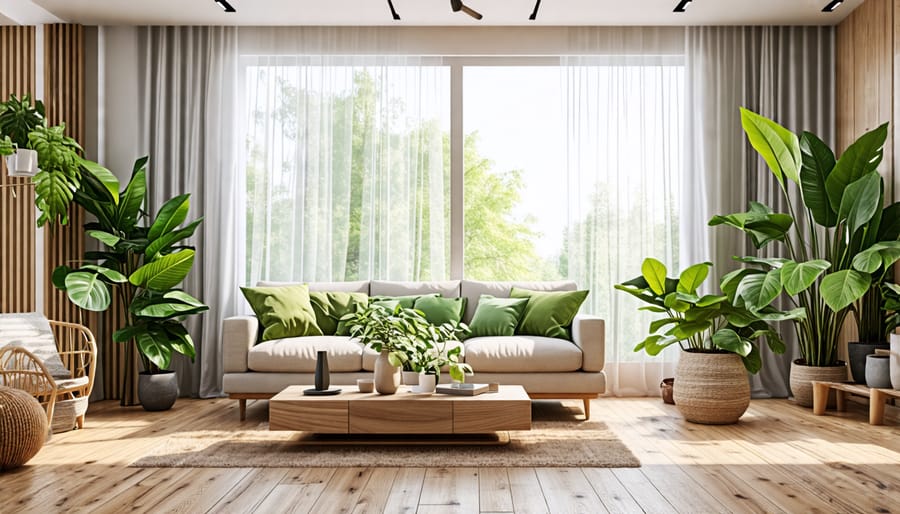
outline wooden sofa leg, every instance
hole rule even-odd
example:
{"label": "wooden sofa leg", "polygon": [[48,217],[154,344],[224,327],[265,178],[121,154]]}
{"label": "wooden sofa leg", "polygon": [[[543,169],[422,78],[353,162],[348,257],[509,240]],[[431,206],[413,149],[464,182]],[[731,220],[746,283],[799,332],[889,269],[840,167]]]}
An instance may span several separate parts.
{"label": "wooden sofa leg", "polygon": [[245,399],[239,399],[239,420],[241,421],[245,421],[246,417],[246,412],[247,400]]}
{"label": "wooden sofa leg", "polygon": [[77,429],[83,429],[84,421],[84,414],[83,414],[76,417],[76,425]]}
{"label": "wooden sofa leg", "polygon": [[591,399],[589,398],[584,398],[583,401],[585,420],[589,420],[590,418],[590,411]]}

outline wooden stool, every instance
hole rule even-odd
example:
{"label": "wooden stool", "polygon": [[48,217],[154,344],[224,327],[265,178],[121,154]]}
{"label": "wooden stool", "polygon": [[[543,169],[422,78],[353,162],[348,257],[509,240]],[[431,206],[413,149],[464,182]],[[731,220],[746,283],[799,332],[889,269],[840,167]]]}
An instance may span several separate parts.
{"label": "wooden stool", "polygon": [[874,425],[884,425],[885,402],[890,398],[900,398],[900,390],[886,389],[872,389],[865,386],[852,383],[826,382],[813,381],[813,413],[820,416],[825,414],[829,390],[833,388],[836,392],[837,410],[842,412],[846,410],[846,394],[852,394],[870,398],[869,409],[869,424]]}

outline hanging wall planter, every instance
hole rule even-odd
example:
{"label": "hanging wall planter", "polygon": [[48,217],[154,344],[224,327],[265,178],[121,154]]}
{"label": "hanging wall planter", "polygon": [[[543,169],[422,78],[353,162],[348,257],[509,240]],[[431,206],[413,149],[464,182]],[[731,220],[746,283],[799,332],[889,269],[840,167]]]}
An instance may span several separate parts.
{"label": "hanging wall planter", "polygon": [[6,157],[6,161],[8,170],[8,175],[16,177],[33,177],[39,172],[38,165],[38,153],[34,150],[20,148],[14,153]]}

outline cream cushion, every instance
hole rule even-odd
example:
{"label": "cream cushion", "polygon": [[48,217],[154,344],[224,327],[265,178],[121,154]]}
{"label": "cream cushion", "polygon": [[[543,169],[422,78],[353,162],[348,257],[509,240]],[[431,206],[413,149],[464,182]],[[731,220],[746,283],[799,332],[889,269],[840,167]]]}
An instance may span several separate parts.
{"label": "cream cushion", "polygon": [[[375,362],[379,354],[369,347],[365,347],[362,359],[362,368],[366,371],[374,371]],[[450,350],[456,347],[462,347],[462,350],[460,354],[460,359],[461,363],[465,354],[465,346],[460,341],[451,341],[446,344],[446,350]]]}
{"label": "cream cushion", "polygon": [[308,336],[265,341],[250,348],[248,354],[248,366],[251,371],[310,373],[315,371],[317,351],[322,350],[327,351],[329,372],[350,372],[362,370],[362,344],[346,336]]}
{"label": "cream cushion", "polygon": [[580,370],[582,366],[582,352],[579,347],[569,341],[553,338],[517,335],[518,336],[479,337],[465,340],[465,362],[471,365],[476,373],[495,372],[567,372]]}

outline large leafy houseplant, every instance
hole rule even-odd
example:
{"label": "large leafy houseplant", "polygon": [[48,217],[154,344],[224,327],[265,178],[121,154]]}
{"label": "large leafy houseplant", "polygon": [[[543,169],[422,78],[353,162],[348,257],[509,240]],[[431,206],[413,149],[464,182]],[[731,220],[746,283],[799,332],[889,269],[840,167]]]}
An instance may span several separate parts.
{"label": "large leafy houseplant", "polygon": [[142,209],[146,191],[146,157],[136,160],[129,184],[119,193],[119,183],[113,175],[99,166],[93,166],[82,176],[81,185],[74,193],[74,201],[97,219],[85,224],[87,235],[100,242],[101,250],[85,252],[85,263],[75,269],[63,265],[54,270],[52,278],[56,287],[65,291],[74,304],[91,311],[105,311],[111,306],[112,298],[111,290],[115,290],[127,317],[126,325],[115,332],[113,340],[128,344],[129,359],[132,349],[132,342],[136,343],[144,369],[151,373],[169,369],[174,352],[193,358],[195,354],[193,342],[184,325],[184,317],[209,310],[202,302],[178,288],[193,266],[195,250],[183,244],[192,235],[203,219],[186,223],[189,207],[189,194],[179,195],[164,203],[151,221]]}
{"label": "large leafy houseplant", "polygon": [[723,280],[721,286],[724,295],[699,294],[698,290],[708,277],[711,263],[701,263],[688,267],[676,278],[667,277],[667,270],[664,263],[649,257],[642,263],[642,275],[614,287],[630,294],[648,305],[639,309],[663,316],[649,323],[649,336],[637,344],[634,349],[655,356],[667,347],[677,343],[683,351],[705,353],[734,353],[740,357],[747,372],[756,373],[763,367],[758,342],[764,337],[768,346],[774,353],[783,353],[786,347],[770,323],[778,321],[802,319],[805,313],[801,308],[786,312],[768,306],[757,311],[747,308],[742,298],[737,293],[734,281]]}
{"label": "large leafy houseplant", "polygon": [[459,336],[467,331],[467,327],[463,324],[446,323],[439,326],[431,325],[419,311],[398,306],[392,310],[381,305],[373,304],[354,313],[346,315],[341,319],[349,322],[351,335],[365,345],[377,352],[387,351],[390,364],[396,367],[403,367],[407,362],[414,371],[438,372],[442,366],[447,366],[451,378],[462,383],[466,375],[472,373],[472,366],[458,361],[461,350],[459,346],[446,350],[446,342],[459,340]]}
{"label": "large leafy houseplant", "polygon": [[[758,250],[776,242],[784,247],[785,258],[740,258],[749,268],[739,269],[724,277],[723,283],[734,284],[736,294],[751,312],[762,312],[785,292],[793,305],[806,311],[806,316],[796,320],[795,326],[803,364],[809,366],[832,366],[837,364],[839,335],[846,317],[870,289],[884,279],[885,273],[900,257],[900,202],[883,209],[884,185],[877,168],[882,159],[887,130],[886,124],[860,136],[837,160],[831,149],[814,134],[805,131],[800,137],[771,120],[741,108],[742,125],[751,145],[763,158],[779,184],[788,213],[776,213],[768,206],[752,201],[748,212],[713,217],[709,225],[729,225],[746,233]],[[799,194],[800,205],[794,203],[794,194]]]}

